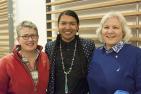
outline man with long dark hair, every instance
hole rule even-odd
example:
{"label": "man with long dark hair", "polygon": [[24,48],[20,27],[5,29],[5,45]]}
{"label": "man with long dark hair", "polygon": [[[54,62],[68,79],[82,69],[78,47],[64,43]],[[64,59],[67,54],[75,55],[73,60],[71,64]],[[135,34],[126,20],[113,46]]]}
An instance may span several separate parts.
{"label": "man with long dark hair", "polygon": [[80,38],[78,34],[77,35],[79,28],[79,20],[78,16],[74,11],[70,10],[66,10],[61,13],[58,18],[58,27],[59,33],[57,36],[56,40],[52,42],[49,42],[46,44],[45,51],[49,56],[50,61],[51,63],[50,78],[49,85],[48,89],[47,94],[87,94],[88,92],[88,86],[86,77],[87,75],[87,67],[91,59],[91,55],[94,49],[95,49],[95,45],[93,41]]}

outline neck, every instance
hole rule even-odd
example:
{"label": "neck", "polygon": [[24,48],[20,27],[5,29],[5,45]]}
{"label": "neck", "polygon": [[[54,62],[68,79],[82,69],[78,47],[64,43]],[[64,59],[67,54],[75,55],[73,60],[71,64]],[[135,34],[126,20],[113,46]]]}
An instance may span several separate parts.
{"label": "neck", "polygon": [[21,55],[25,56],[27,58],[32,58],[36,56],[37,55],[36,50],[32,51],[24,51],[22,50],[20,51]]}
{"label": "neck", "polygon": [[107,50],[111,49],[114,45],[105,45]]}
{"label": "neck", "polygon": [[68,42],[68,43],[75,39],[75,37],[74,37],[70,39],[66,39],[62,38],[62,39],[64,42]]}

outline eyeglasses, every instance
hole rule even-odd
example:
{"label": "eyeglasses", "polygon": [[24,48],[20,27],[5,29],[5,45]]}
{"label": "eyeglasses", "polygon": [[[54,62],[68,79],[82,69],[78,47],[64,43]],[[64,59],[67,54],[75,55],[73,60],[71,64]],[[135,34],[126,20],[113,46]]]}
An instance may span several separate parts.
{"label": "eyeglasses", "polygon": [[30,38],[34,39],[32,40],[37,40],[38,36],[39,35],[25,35],[21,36],[18,37],[22,37],[24,40],[28,40]]}

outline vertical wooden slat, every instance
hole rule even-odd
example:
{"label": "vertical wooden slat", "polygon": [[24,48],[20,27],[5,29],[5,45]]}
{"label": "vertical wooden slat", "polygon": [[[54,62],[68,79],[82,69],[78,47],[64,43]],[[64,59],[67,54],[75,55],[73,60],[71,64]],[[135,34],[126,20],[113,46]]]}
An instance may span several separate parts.
{"label": "vertical wooden slat", "polygon": [[0,57],[4,56],[5,54],[9,53],[9,37],[8,22],[8,1],[6,0],[1,0],[0,3]]}

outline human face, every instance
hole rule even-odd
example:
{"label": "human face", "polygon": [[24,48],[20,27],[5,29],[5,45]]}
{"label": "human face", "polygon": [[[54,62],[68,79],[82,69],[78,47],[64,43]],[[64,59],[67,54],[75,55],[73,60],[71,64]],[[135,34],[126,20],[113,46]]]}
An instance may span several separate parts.
{"label": "human face", "polygon": [[18,41],[21,46],[21,50],[24,51],[28,51],[26,52],[30,51],[28,52],[33,51],[37,48],[38,41],[38,38],[37,31],[32,28],[27,27],[23,27],[19,32],[20,34],[17,38]]}
{"label": "human face", "polygon": [[79,28],[79,25],[74,17],[66,15],[63,15],[63,17],[62,15],[58,24],[59,33],[61,34],[62,40],[67,41],[65,42],[69,42],[73,40],[74,39],[77,32]]}
{"label": "human face", "polygon": [[107,48],[109,48],[109,49],[115,45],[123,39],[123,34],[124,36],[122,29],[121,23],[119,21],[117,17],[112,17],[108,19],[104,24],[102,30],[102,36],[103,40],[105,43]]}

